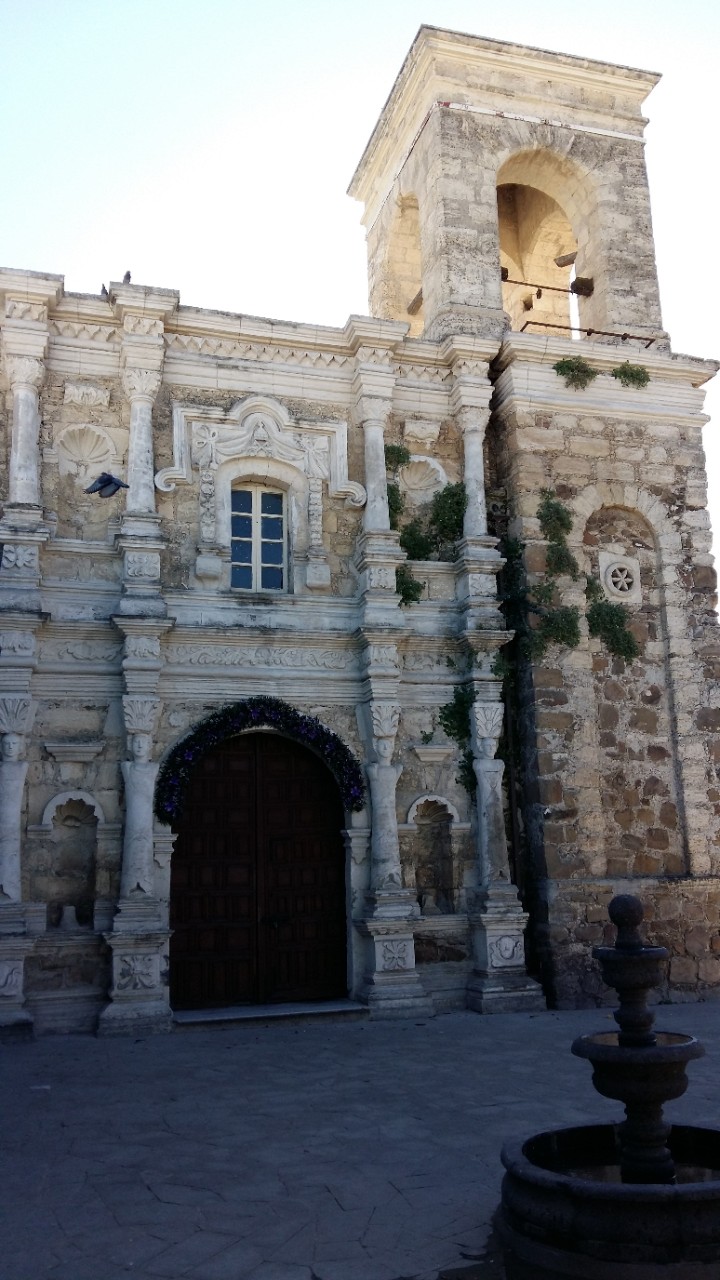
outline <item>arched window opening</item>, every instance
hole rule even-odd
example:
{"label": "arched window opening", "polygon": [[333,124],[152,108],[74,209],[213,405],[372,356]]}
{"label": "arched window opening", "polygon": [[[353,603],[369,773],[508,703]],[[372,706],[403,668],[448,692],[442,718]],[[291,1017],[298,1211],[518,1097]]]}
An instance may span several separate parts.
{"label": "arched window opening", "polygon": [[500,253],[503,282],[503,306],[513,330],[569,336],[570,325],[577,324],[577,313],[571,314],[570,287],[578,247],[570,222],[560,205],[550,196],[537,188],[507,181],[498,186],[498,209]]}
{"label": "arched window opening", "polygon": [[233,487],[231,494],[231,587],[251,591],[287,591],[287,535],[286,494],[278,489],[272,489],[256,484]]}

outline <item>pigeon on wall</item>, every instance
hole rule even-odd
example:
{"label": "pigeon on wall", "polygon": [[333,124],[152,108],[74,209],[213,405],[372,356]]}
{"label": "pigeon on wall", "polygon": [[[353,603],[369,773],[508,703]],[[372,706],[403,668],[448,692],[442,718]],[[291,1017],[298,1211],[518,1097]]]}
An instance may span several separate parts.
{"label": "pigeon on wall", "polygon": [[131,284],[131,273],[128,269],[125,273],[123,277],[123,284]]}
{"label": "pigeon on wall", "polygon": [[126,489],[129,487],[126,483],[107,472],[102,472],[93,483],[84,490],[85,493],[90,494],[97,493],[100,498],[109,498],[113,496],[122,488]]}
{"label": "pigeon on wall", "polygon": [[108,298],[109,294],[104,282],[101,287],[101,298]]}

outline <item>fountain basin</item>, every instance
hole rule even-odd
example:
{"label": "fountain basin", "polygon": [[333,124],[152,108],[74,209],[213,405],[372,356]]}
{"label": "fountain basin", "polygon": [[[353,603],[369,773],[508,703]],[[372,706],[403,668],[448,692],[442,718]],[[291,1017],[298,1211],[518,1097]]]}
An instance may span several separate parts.
{"label": "fountain basin", "polygon": [[535,1135],[523,1143],[508,1143],[501,1154],[506,1171],[495,1225],[504,1249],[507,1280],[652,1280],[655,1276],[670,1280],[717,1280],[720,1275],[720,1130],[674,1125],[668,1141],[677,1172],[677,1184],[627,1184],[620,1182],[620,1125],[595,1125],[556,1130]]}
{"label": "fountain basin", "polygon": [[687,1034],[657,1031],[653,1033],[653,1043],[638,1049],[630,1049],[619,1043],[621,1032],[609,1031],[581,1036],[572,1043],[571,1052],[577,1056],[590,1060],[593,1067],[593,1085],[602,1095],[625,1102],[668,1101],[681,1097],[687,1088],[686,1063],[704,1055],[704,1047],[696,1038]]}

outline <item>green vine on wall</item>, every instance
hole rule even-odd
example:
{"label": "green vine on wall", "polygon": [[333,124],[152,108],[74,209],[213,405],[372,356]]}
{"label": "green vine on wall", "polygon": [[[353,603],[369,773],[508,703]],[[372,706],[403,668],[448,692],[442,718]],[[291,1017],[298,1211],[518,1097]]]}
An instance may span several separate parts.
{"label": "green vine on wall", "polygon": [[438,560],[445,561],[454,559],[456,543],[462,538],[464,517],[467,504],[467,493],[462,482],[447,485],[435,494],[424,517],[416,516],[401,529],[400,544],[410,558],[424,560],[436,555]]}
{"label": "green vine on wall", "polygon": [[386,469],[390,478],[387,482],[387,491],[390,528],[397,531],[400,517],[404,511],[405,501],[398,482],[397,475],[399,469],[410,461],[411,455],[405,446],[394,444],[386,444],[384,449]]}
{"label": "green vine on wall", "polygon": [[400,597],[400,606],[404,607],[416,603],[422,596],[426,583],[417,579],[407,565],[401,565],[396,570],[396,590]]}
{"label": "green vine on wall", "polygon": [[477,781],[473,767],[473,754],[469,746],[471,734],[471,709],[476,699],[475,689],[468,685],[455,688],[452,700],[438,709],[438,720],[446,735],[461,748],[461,753],[457,782],[471,794],[475,793]]}
{"label": "green vine on wall", "polygon": [[588,602],[587,619],[590,634],[602,640],[609,652],[630,662],[639,656],[640,648],[628,625],[628,618],[626,610],[622,604],[613,602],[606,599],[599,582],[595,579],[587,579],[585,592]]}
{"label": "green vine on wall", "polygon": [[[557,605],[558,577],[566,575],[576,581],[580,575],[577,560],[567,544],[567,536],[572,530],[572,514],[551,490],[543,489],[537,512],[541,532],[547,543],[545,573],[542,580],[528,587],[524,565],[525,545],[516,539],[505,539],[502,548],[506,563],[503,573],[503,600],[508,626],[515,631],[517,650],[520,657],[533,661],[543,657],[549,644],[556,643],[574,649],[580,641],[580,610],[575,606]],[[640,652],[637,642],[629,629],[627,612],[623,605],[606,600],[599,581],[587,578],[585,594],[588,601],[587,618],[590,634],[601,639],[611,653],[631,662]]]}

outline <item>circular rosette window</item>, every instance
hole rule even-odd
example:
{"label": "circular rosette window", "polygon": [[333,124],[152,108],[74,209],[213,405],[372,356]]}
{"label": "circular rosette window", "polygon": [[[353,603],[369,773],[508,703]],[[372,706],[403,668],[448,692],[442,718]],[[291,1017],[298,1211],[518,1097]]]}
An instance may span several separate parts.
{"label": "circular rosette window", "polygon": [[606,597],[612,601],[629,605],[642,603],[640,568],[638,560],[634,558],[614,555],[601,551],[599,558],[600,578]]}

